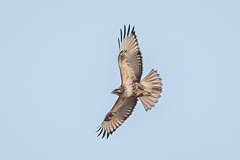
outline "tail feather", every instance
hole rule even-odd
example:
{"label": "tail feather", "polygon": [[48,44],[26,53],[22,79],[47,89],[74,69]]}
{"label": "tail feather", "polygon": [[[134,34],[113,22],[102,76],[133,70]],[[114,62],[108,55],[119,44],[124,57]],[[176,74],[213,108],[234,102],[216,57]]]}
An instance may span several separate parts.
{"label": "tail feather", "polygon": [[143,92],[147,92],[150,94],[141,96],[139,98],[143,105],[146,111],[151,110],[152,106],[153,108],[156,103],[157,103],[159,98],[162,91],[162,80],[156,70],[152,69],[149,73],[140,83],[141,88],[145,91]]}

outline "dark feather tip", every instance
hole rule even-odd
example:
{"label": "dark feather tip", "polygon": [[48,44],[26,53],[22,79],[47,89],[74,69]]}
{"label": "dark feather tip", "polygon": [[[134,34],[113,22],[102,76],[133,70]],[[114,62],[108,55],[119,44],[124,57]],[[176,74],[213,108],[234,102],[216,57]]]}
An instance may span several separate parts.
{"label": "dark feather tip", "polygon": [[126,36],[126,26],[124,24],[124,39]]}
{"label": "dark feather tip", "polygon": [[99,127],[96,128],[98,128],[96,132],[97,132],[101,129],[100,125]]}
{"label": "dark feather tip", "polygon": [[97,137],[100,136],[103,130],[102,128],[101,130]]}
{"label": "dark feather tip", "polygon": [[102,139],[105,137],[106,131],[104,131],[102,137]]}
{"label": "dark feather tip", "polygon": [[120,29],[120,33],[121,43],[122,41],[122,29]]}
{"label": "dark feather tip", "polygon": [[120,41],[118,37],[118,43],[120,49]]}
{"label": "dark feather tip", "polygon": [[127,36],[129,36],[130,28],[130,23],[129,25],[127,33]]}
{"label": "dark feather tip", "polygon": [[133,26],[131,33],[134,34],[136,32],[134,30],[135,26]]}

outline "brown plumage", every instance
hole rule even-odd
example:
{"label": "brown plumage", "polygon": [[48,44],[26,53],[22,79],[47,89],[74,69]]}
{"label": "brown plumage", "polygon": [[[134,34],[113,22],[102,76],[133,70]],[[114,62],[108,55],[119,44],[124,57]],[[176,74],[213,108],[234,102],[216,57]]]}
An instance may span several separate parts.
{"label": "brown plumage", "polygon": [[124,27],[123,34],[120,28],[120,39],[118,39],[119,47],[119,51],[118,62],[121,75],[121,82],[122,80],[121,86],[116,89],[112,92],[120,97],[118,99],[111,110],[107,114],[104,120],[97,131],[99,132],[98,136],[102,134],[102,139],[106,134],[107,138],[114,132],[117,128],[123,124],[126,119],[130,116],[133,110],[136,105],[138,98],[139,98],[143,105],[146,111],[151,109],[157,103],[159,98],[162,91],[162,86],[161,79],[159,75],[156,70],[151,70],[147,76],[141,81],[142,71],[142,58],[138,43],[137,38],[135,34],[134,27],[132,29],[130,33],[130,24],[127,30],[125,24]]}

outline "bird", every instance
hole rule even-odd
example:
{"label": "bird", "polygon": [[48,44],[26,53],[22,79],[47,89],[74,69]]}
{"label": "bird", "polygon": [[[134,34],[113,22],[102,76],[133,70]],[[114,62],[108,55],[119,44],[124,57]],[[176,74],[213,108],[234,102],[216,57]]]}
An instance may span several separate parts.
{"label": "bird", "polygon": [[106,136],[108,140],[109,136],[110,135],[117,130],[116,129],[122,125],[125,121],[132,113],[137,103],[139,98],[141,102],[146,111],[150,110],[154,107],[161,95],[162,89],[162,80],[156,69],[153,69],[141,80],[143,69],[142,55],[140,50],[138,41],[135,33],[135,29],[134,25],[131,30],[130,23],[127,29],[124,24],[123,32],[120,28],[120,38],[118,38],[119,53],[118,58],[118,63],[120,71],[121,79],[121,85],[117,88],[112,91],[112,94],[117,94],[118,98],[111,110],[107,113],[102,123],[98,127],[97,132],[99,137],[102,133],[102,138]]}

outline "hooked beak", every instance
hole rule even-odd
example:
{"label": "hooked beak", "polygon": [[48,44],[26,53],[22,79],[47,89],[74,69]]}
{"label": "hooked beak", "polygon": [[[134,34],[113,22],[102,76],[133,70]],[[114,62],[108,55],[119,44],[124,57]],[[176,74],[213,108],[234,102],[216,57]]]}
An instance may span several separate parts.
{"label": "hooked beak", "polygon": [[110,93],[114,94],[117,94],[116,90],[114,90]]}

